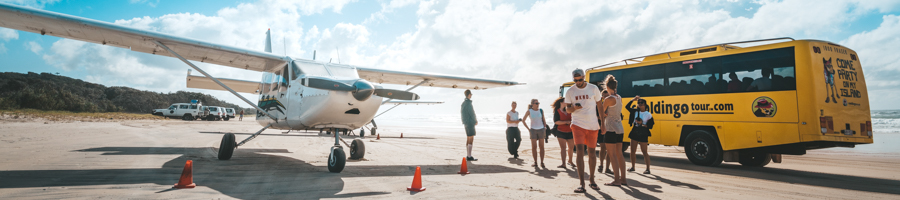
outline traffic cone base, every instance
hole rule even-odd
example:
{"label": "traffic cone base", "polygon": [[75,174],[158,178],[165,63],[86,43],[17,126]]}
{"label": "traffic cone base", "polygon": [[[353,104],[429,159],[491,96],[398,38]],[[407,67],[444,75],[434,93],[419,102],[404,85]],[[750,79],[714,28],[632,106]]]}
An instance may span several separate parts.
{"label": "traffic cone base", "polygon": [[470,174],[470,173],[467,169],[467,159],[464,157],[462,160],[462,162],[460,170],[458,173],[459,174]]}
{"label": "traffic cone base", "polygon": [[402,132],[400,138],[403,138],[403,134]]}
{"label": "traffic cone base", "polygon": [[380,134],[377,134],[377,136],[376,140],[380,140]]}
{"label": "traffic cone base", "polygon": [[426,188],[422,186],[421,175],[421,170],[419,166],[417,166],[416,169],[413,182],[411,186],[407,188],[408,191],[412,191],[419,192],[424,191]]}
{"label": "traffic cone base", "polygon": [[178,183],[174,184],[173,188],[192,188],[196,187],[196,185],[192,180],[192,160],[187,160],[180,179]]}

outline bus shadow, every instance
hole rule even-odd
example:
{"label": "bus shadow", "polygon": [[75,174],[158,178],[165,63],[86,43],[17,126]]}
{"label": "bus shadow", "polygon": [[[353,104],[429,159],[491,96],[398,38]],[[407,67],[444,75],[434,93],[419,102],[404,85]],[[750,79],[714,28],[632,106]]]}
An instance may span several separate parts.
{"label": "bus shadow", "polygon": [[[788,183],[825,187],[891,194],[900,194],[900,181],[895,180],[854,176],[788,169],[784,169],[765,167],[746,167],[739,165],[722,163],[722,165],[715,167],[708,167],[695,165],[685,158],[655,157],[651,157],[653,167],[657,166],[702,172],[758,179]],[[653,179],[678,187],[686,187],[694,189],[703,189],[698,186],[687,183],[665,179],[659,176],[653,175],[640,175]],[[637,155],[638,161],[643,159],[641,155]]]}

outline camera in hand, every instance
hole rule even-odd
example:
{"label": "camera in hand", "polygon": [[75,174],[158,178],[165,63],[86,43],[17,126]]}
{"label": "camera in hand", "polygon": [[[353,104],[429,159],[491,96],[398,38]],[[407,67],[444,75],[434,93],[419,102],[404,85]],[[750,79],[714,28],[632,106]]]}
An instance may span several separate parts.
{"label": "camera in hand", "polygon": [[581,107],[581,104],[579,103],[575,103],[575,106],[580,107]]}

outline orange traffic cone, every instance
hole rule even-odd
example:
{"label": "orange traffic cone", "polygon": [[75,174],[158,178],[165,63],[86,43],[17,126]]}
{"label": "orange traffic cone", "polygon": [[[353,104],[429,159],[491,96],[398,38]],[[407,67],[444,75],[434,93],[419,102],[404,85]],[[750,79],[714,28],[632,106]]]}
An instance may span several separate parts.
{"label": "orange traffic cone", "polygon": [[411,186],[406,189],[409,191],[413,191],[420,192],[425,190],[426,188],[422,186],[421,177],[421,171],[419,166],[417,166],[416,169],[414,179]]}
{"label": "orange traffic cone", "polygon": [[377,136],[376,140],[380,140],[380,134],[377,134]]}
{"label": "orange traffic cone", "polygon": [[400,138],[403,138],[403,133],[401,131],[401,135]]}
{"label": "orange traffic cone", "polygon": [[467,159],[464,157],[462,160],[461,168],[459,172],[457,173],[460,174],[467,174],[471,173],[467,170]]}
{"label": "orange traffic cone", "polygon": [[192,174],[192,160],[187,160],[180,179],[178,183],[173,186],[173,188],[193,188],[197,185],[193,183]]}

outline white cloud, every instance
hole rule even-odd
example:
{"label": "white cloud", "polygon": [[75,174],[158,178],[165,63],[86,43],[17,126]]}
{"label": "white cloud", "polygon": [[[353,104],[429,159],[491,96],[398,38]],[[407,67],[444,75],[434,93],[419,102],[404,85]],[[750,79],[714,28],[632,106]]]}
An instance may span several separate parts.
{"label": "white cloud", "polygon": [[30,42],[24,43],[24,48],[33,52],[36,54],[39,54],[43,49],[39,43],[32,41],[28,41]]}
{"label": "white cloud", "polygon": [[18,39],[18,35],[19,36],[16,30],[0,27],[0,40],[2,40],[6,41]]}
{"label": "white cloud", "polygon": [[4,43],[0,43],[0,54],[4,54],[9,50],[6,48]]}
{"label": "white cloud", "polygon": [[900,109],[900,105],[896,105],[896,100],[900,95],[896,90],[900,87],[900,83],[897,79],[900,75],[900,56],[896,53],[900,48],[900,40],[897,36],[900,31],[900,16],[892,15],[885,15],[879,27],[871,31],[864,32],[853,35],[839,43],[855,50],[860,58],[860,64],[863,68],[867,86],[870,102],[874,109]]}

